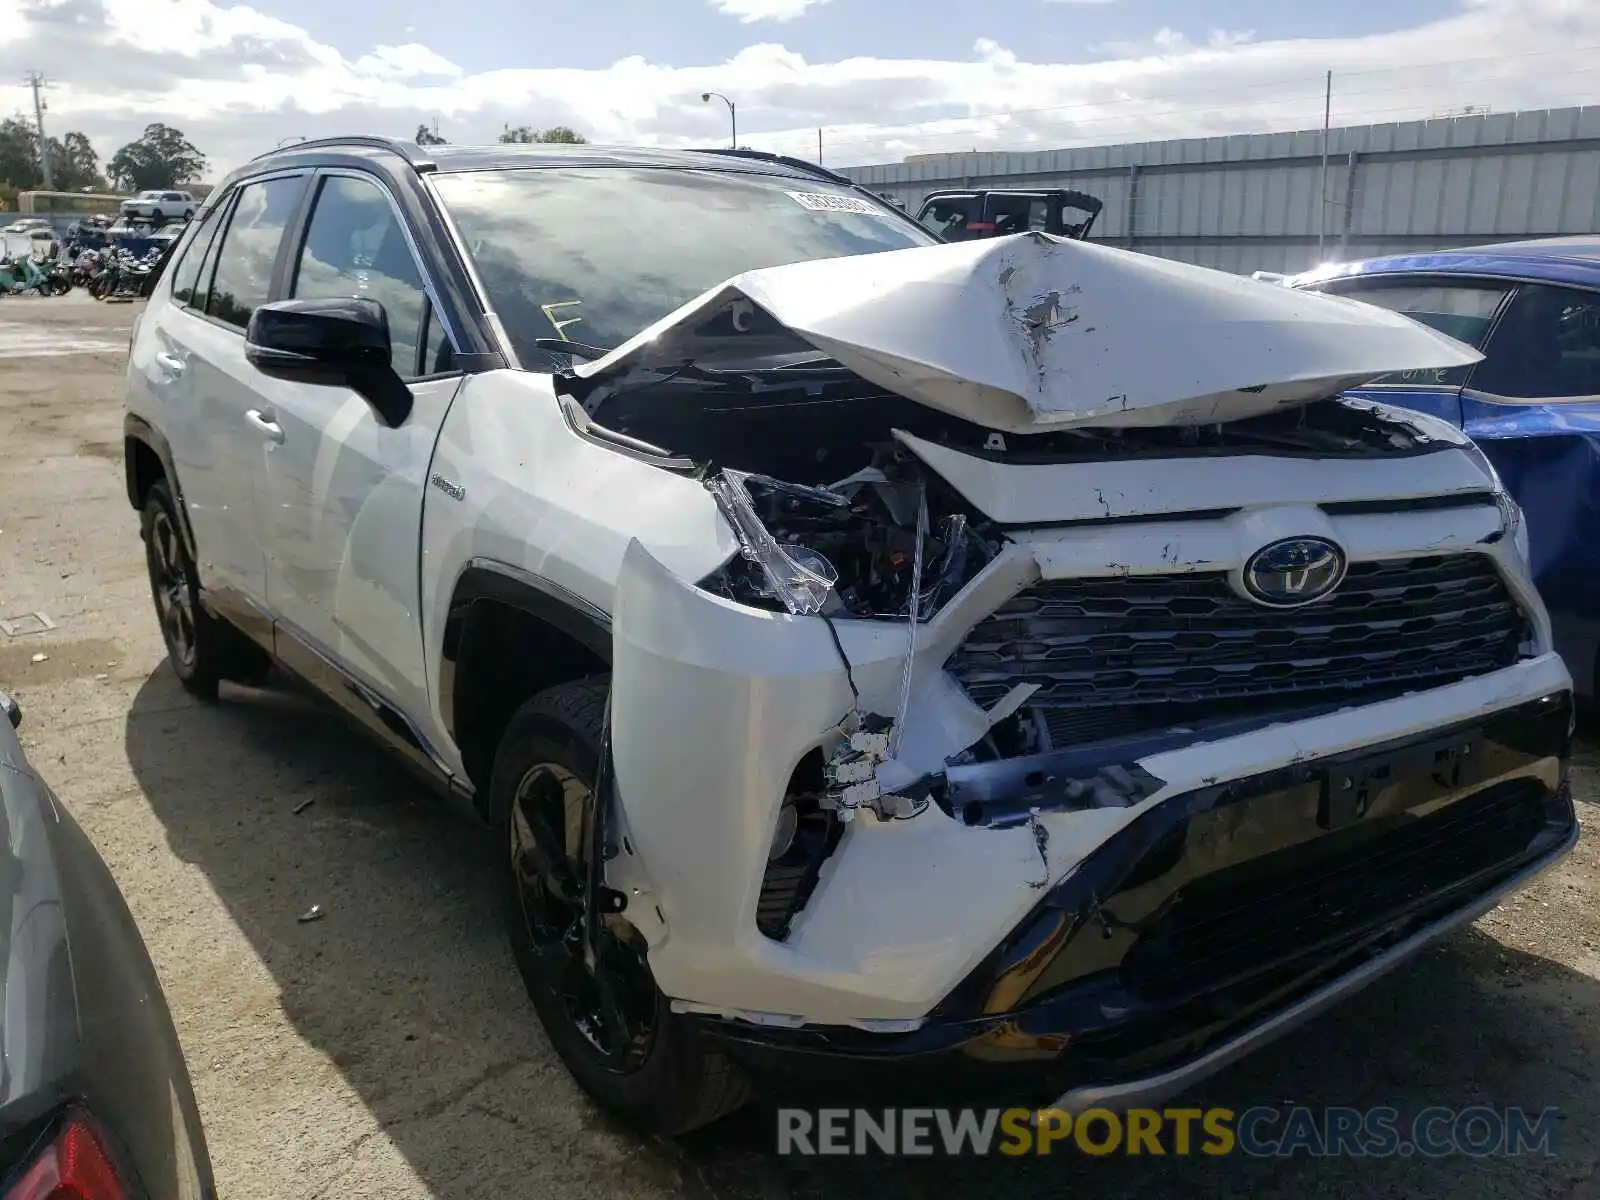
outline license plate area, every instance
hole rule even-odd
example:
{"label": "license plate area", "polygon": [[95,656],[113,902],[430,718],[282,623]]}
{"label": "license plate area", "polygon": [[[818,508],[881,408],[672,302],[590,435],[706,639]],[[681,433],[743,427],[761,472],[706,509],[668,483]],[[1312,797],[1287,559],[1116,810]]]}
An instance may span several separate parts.
{"label": "license plate area", "polygon": [[1421,744],[1335,762],[1324,772],[1318,814],[1318,825],[1325,830],[1344,828],[1366,817],[1383,791],[1400,783],[1419,783],[1430,778],[1441,793],[1460,789],[1469,777],[1469,769],[1478,758],[1484,739],[1480,729],[1462,730]]}

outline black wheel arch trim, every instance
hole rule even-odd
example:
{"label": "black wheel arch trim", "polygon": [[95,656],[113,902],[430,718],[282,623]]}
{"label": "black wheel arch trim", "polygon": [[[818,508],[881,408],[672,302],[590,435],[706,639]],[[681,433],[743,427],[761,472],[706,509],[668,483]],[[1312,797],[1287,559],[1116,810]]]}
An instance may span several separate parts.
{"label": "black wheel arch trim", "polygon": [[163,434],[146,420],[133,414],[126,414],[124,421],[124,456],[125,482],[130,506],[137,510],[143,508],[144,498],[140,490],[135,457],[132,451],[132,443],[142,444],[153,452],[161,463],[163,474],[173,495],[177,512],[180,536],[192,561],[198,561],[196,544],[169,442]]}
{"label": "black wheel arch trim", "polygon": [[475,557],[465,562],[454,584],[447,616],[438,674],[438,702],[444,731],[459,746],[455,719],[455,676],[467,618],[474,605],[486,601],[506,605],[548,624],[609,664],[612,656],[611,618],[604,610],[558,583],[499,560]]}

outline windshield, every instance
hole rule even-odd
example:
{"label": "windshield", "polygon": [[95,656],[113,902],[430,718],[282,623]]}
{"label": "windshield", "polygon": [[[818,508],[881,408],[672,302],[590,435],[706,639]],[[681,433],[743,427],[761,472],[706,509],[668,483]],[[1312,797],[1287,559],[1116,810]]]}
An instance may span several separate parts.
{"label": "windshield", "polygon": [[537,350],[534,340],[554,337],[611,349],[708,289],[743,271],[795,262],[929,245],[937,241],[895,211],[856,192],[822,182],[785,177],[676,169],[605,167],[520,169],[443,174],[434,178],[438,193],[458,227],[497,314],[524,366],[546,370],[565,361]]}

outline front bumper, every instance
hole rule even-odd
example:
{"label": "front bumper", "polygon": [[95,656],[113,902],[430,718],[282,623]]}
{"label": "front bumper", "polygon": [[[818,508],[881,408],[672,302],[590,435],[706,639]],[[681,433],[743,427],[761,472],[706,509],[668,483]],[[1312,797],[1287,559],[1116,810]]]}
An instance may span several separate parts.
{"label": "front bumper", "polygon": [[[1561,693],[1355,755],[1321,759],[1177,796],[1148,809],[1057,884],[989,957],[951,992],[919,1029],[891,1035],[842,1026],[764,1027],[745,1021],[706,1017],[703,1028],[757,1075],[789,1091],[848,1080],[852,1093],[1057,1104],[1070,1110],[1154,1103],[1172,1096],[1329,1008],[1488,909],[1571,850],[1578,829],[1564,774],[1573,715],[1570,695]],[[1364,807],[1339,802],[1347,791],[1366,792]]]}

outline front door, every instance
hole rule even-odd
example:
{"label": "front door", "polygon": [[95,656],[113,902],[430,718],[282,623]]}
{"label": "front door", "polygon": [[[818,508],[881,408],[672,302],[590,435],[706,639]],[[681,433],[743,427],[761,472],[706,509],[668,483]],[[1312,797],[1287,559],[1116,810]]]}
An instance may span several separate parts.
{"label": "front door", "polygon": [[437,434],[463,377],[452,369],[454,350],[436,318],[397,208],[381,185],[369,175],[330,172],[321,177],[302,242],[289,269],[288,295],[306,299],[360,297],[380,302],[386,311],[393,347],[392,367],[413,395],[413,410],[397,428],[386,425],[363,397],[344,385],[311,386],[271,380],[271,398],[281,437],[267,458],[268,596],[279,625],[279,655],[292,660],[302,648],[328,657],[403,714],[427,712],[427,692],[419,611],[419,545],[423,497]]}

